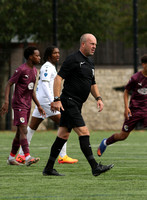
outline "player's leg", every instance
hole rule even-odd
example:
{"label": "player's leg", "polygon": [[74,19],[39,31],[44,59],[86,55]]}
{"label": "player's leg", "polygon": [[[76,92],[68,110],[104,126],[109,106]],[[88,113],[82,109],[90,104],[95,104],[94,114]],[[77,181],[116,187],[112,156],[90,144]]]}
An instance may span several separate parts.
{"label": "player's leg", "polygon": [[114,166],[112,165],[106,165],[98,164],[95,159],[93,155],[92,149],[90,143],[90,134],[88,128],[85,126],[81,127],[78,127],[74,128],[74,130],[78,135],[79,137],[80,147],[82,151],[90,165],[92,170],[92,174],[95,176],[97,176],[109,170]]}
{"label": "player's leg", "polygon": [[[36,106],[33,112],[29,125],[27,129],[28,130],[27,135],[27,139],[30,146],[30,143],[34,133],[37,129],[40,124],[44,119],[40,114],[38,110],[37,106]],[[45,111],[46,113],[46,111],[43,106],[42,107]]]}
{"label": "player's leg", "polygon": [[21,163],[17,162],[15,159],[15,155],[16,155],[18,150],[20,146],[19,131],[18,126],[17,129],[15,137],[13,140],[12,145],[11,151],[9,156],[7,162],[9,165],[21,165]]}
{"label": "player's leg", "polygon": [[[58,159],[58,163],[61,164],[61,163],[64,164],[64,163],[71,164],[76,163],[79,161],[76,159],[74,159],[68,156],[67,153],[66,148],[67,150],[67,141],[63,146],[60,152]],[[53,115],[48,118],[52,119],[56,124],[59,124],[61,116],[61,114],[55,114],[57,115]],[[57,113],[59,113],[58,111]]]}
{"label": "player's leg", "polygon": [[34,133],[37,129],[40,124],[44,119],[40,118],[39,118],[32,116],[30,123],[27,129],[28,133],[27,131],[27,139],[30,146],[30,143]]}
{"label": "player's leg", "polygon": [[21,125],[17,128],[19,128],[20,142],[20,144],[23,150],[25,157],[25,162],[26,166],[29,166],[33,164],[38,162],[40,159],[41,158],[35,158],[30,155],[30,152],[28,143],[26,135],[27,135],[27,126],[25,125]]}
{"label": "player's leg", "polygon": [[112,144],[118,141],[120,141],[124,140],[128,137],[130,132],[121,131],[120,133],[116,133],[112,135],[108,138],[106,140],[106,138],[102,140],[102,141],[99,146],[97,152],[98,156],[101,156],[104,152],[105,151],[107,146]]}
{"label": "player's leg", "polygon": [[[30,123],[30,124],[27,128],[27,138],[29,146],[30,146],[30,143],[34,133],[37,129],[40,124],[43,120],[41,117],[41,116],[37,108],[38,107],[35,107]],[[21,146],[20,147],[18,154],[16,158],[16,162],[17,161],[21,163],[25,163],[25,158],[24,153]]]}
{"label": "player's leg", "polygon": [[15,156],[20,146],[20,132],[19,128],[21,124],[22,125],[26,124],[27,119],[26,112],[24,113],[22,110],[14,109],[14,124],[17,128],[16,134],[14,139],[13,139],[11,151],[9,157],[7,161],[8,164],[13,165],[20,165],[20,163],[19,163],[15,160]]}
{"label": "player's leg", "polygon": [[126,139],[129,135],[131,131],[135,128],[136,124],[140,119],[141,121],[142,116],[139,114],[132,112],[132,116],[129,119],[129,120],[126,119],[123,124],[122,129],[120,133],[116,133],[112,135],[108,138],[103,139],[98,148],[97,152],[98,156],[102,156],[102,155],[106,149],[107,146],[112,144],[118,141],[122,141]]}
{"label": "player's leg", "polygon": [[37,158],[34,158],[30,156],[29,145],[28,146],[27,135],[26,137],[27,133],[27,126],[30,114],[30,110],[17,110],[13,113],[15,113],[14,122],[17,127],[17,133],[16,138],[19,138],[20,144],[24,153],[26,162],[24,163],[28,166],[39,161],[41,159]]}
{"label": "player's leg", "polygon": [[[35,131],[38,127],[39,125],[43,120],[42,118],[38,118],[32,117],[30,124],[31,125],[27,127],[27,136],[28,144],[30,147],[30,143],[32,138]],[[20,147],[18,154],[16,158],[16,162],[17,161],[24,164],[25,162],[25,158],[23,150],[21,146]]]}
{"label": "player's leg", "polygon": [[62,174],[60,174],[55,170],[53,168],[55,161],[57,158],[63,146],[67,140],[69,136],[69,133],[67,128],[65,127],[59,127],[58,132],[58,134],[51,148],[50,155],[47,163],[43,171],[43,175],[46,176],[51,175],[58,176],[62,176]]}

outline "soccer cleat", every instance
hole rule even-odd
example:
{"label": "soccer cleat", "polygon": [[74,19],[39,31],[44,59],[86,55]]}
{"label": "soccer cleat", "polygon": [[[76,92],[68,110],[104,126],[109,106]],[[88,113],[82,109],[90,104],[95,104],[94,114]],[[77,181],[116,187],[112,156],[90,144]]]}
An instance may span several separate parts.
{"label": "soccer cleat", "polygon": [[26,166],[29,166],[36,163],[41,159],[39,158],[30,157],[25,163]]}
{"label": "soccer cleat", "polygon": [[100,174],[105,172],[111,169],[112,167],[113,169],[114,164],[108,165],[103,165],[100,163],[96,165],[98,166],[94,169],[92,169],[92,172],[93,176],[99,176]]}
{"label": "soccer cleat", "polygon": [[66,163],[69,164],[77,163],[79,161],[76,159],[74,159],[66,155],[63,157],[62,158],[59,154],[58,162],[59,164],[63,163],[62,164]]}
{"label": "soccer cleat", "polygon": [[58,173],[55,169],[44,169],[43,171],[43,175],[46,176],[66,176],[63,174]]}
{"label": "soccer cleat", "polygon": [[25,164],[25,156],[23,155],[18,154],[16,158],[16,161],[20,163]]}
{"label": "soccer cleat", "polygon": [[9,165],[23,165],[23,164],[16,161],[15,158],[13,160],[9,160],[8,158],[7,163]]}
{"label": "soccer cleat", "polygon": [[107,146],[104,144],[104,141],[107,139],[103,139],[101,143],[98,148],[97,153],[97,154],[99,157],[102,156],[102,155],[106,149]]}

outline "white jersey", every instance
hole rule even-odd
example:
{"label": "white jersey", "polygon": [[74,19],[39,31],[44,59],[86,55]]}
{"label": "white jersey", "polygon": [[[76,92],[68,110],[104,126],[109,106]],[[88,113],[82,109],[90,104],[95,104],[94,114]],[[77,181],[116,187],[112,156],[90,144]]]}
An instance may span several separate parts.
{"label": "white jersey", "polygon": [[49,104],[54,101],[53,87],[54,79],[57,74],[57,72],[55,66],[48,61],[47,62],[43,64],[40,70],[40,73],[37,87],[36,91],[36,95],[38,100],[41,105],[48,104]]}

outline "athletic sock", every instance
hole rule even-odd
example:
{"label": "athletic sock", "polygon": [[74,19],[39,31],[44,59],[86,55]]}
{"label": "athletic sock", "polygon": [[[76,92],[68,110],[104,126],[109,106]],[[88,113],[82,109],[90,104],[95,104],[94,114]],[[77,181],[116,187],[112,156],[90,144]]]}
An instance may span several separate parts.
{"label": "athletic sock", "polygon": [[20,147],[18,154],[22,155],[23,157],[24,155],[24,153],[21,146]]}
{"label": "athletic sock", "polygon": [[115,143],[116,141],[114,138],[114,133],[113,135],[109,137],[106,141],[106,145],[109,145]]}
{"label": "athletic sock", "polygon": [[22,149],[24,153],[25,157],[29,156],[30,154],[28,143],[27,139],[21,139],[20,142]]}
{"label": "athletic sock", "polygon": [[[27,138],[28,144],[30,147],[30,143],[33,135],[35,131],[36,130],[31,129],[28,125],[27,130]],[[21,146],[20,147],[18,154],[22,155],[23,157],[24,155],[24,153]]]}
{"label": "athletic sock", "polygon": [[66,154],[67,156],[66,149],[67,143],[66,141],[62,148],[59,155],[63,158]]}
{"label": "athletic sock", "polygon": [[26,162],[31,156],[29,155],[25,157]]}
{"label": "athletic sock", "polygon": [[29,146],[30,146],[30,143],[33,135],[35,131],[36,130],[31,129],[28,125],[27,130],[27,138]]}
{"label": "athletic sock", "polygon": [[8,160],[14,160],[15,159],[15,155],[13,155],[10,153]]}
{"label": "athletic sock", "polygon": [[46,170],[49,169],[53,169],[53,168],[55,161],[59,154],[63,146],[67,140],[57,137],[56,138],[56,139],[53,144],[51,148],[50,155],[47,163],[45,168]]}
{"label": "athletic sock", "polygon": [[94,169],[97,165],[97,163],[95,159],[94,158],[91,147],[89,139],[89,136],[87,135],[85,136],[81,136],[79,137],[80,147],[82,151],[89,163],[92,169]]}
{"label": "athletic sock", "polygon": [[14,138],[12,144],[12,148],[10,154],[11,157],[9,158],[14,157],[15,157],[16,154],[20,146],[20,144],[19,140],[18,140]]}

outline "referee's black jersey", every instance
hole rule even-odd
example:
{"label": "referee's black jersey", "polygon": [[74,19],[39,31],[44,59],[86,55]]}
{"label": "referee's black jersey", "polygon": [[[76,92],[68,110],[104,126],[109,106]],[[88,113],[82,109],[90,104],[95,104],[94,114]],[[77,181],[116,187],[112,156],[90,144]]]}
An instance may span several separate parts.
{"label": "referee's black jersey", "polygon": [[62,94],[72,98],[81,103],[85,102],[88,97],[89,94],[91,89],[91,85],[95,84],[94,68],[94,64],[92,62],[89,58],[84,56],[80,51],[77,52],[67,57],[65,61],[63,63],[58,74],[60,76],[64,79],[64,86],[62,92]]}

